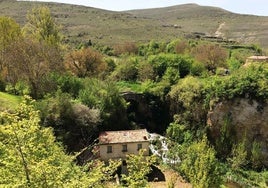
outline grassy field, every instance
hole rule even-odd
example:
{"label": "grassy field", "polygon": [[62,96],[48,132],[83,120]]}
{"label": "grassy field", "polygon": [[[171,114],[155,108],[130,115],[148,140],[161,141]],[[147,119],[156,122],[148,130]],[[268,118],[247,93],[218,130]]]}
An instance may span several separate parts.
{"label": "grassy field", "polygon": [[203,33],[210,36],[214,36],[218,30],[222,37],[244,43],[255,43],[268,48],[268,17],[235,14],[219,8],[189,4],[155,9],[135,10],[120,12],[109,11],[88,7],[54,3],[29,2],[10,0],[0,0],[0,16],[10,16],[23,26],[26,21],[26,15],[32,8],[44,5],[50,8],[53,16],[62,27],[66,42],[76,45],[82,42],[86,42],[90,40],[94,43],[106,45],[112,45],[127,42],[146,42],[151,40],[162,41],[169,41],[179,37],[186,36],[192,33]]}
{"label": "grassy field", "polygon": [[21,101],[22,99],[21,97],[12,95],[6,93],[0,92],[0,110],[13,109],[17,107]]}

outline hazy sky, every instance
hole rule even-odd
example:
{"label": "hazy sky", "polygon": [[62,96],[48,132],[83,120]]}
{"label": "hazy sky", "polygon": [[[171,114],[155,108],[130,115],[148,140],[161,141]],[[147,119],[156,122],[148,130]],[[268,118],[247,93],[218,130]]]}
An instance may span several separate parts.
{"label": "hazy sky", "polygon": [[220,7],[227,10],[238,13],[261,15],[268,16],[268,0],[35,0],[38,1],[44,1],[57,2],[73,4],[82,5],[110,10],[114,10],[116,11],[136,9],[150,8],[163,7],[182,4],[191,3],[196,3],[200,5],[204,5]]}

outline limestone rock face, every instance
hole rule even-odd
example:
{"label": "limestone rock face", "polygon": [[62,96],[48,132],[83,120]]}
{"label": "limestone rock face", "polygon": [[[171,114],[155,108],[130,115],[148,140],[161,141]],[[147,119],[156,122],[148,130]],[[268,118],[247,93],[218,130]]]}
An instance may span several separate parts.
{"label": "limestone rock face", "polygon": [[242,140],[243,136],[246,135],[247,137],[247,142],[249,145],[255,141],[260,143],[263,157],[265,166],[268,166],[268,105],[263,103],[258,102],[253,100],[238,98],[230,101],[221,102],[215,105],[208,114],[208,118],[207,123],[210,127],[211,132],[211,136],[215,139],[220,136],[220,130],[222,126],[226,123],[226,117],[230,120],[231,125],[233,128],[233,133],[236,141]]}

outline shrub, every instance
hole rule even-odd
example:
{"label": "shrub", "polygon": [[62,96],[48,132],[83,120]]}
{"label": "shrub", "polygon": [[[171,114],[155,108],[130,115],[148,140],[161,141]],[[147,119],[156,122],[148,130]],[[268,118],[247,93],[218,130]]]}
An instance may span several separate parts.
{"label": "shrub", "polygon": [[119,80],[132,81],[136,81],[136,80],[138,76],[138,59],[133,57],[133,58],[124,59],[118,62],[118,64],[111,76],[114,80]]}
{"label": "shrub", "polygon": [[137,45],[133,42],[126,42],[123,44],[118,44],[113,47],[114,49],[114,54],[117,56],[125,54],[130,55],[136,55],[138,53],[138,49]]}
{"label": "shrub", "polygon": [[205,188],[214,187],[218,187],[221,183],[221,179],[219,165],[215,155],[215,150],[209,146],[206,136],[201,141],[197,142],[193,142],[186,150],[186,153],[182,161],[180,168],[181,172],[188,178],[193,186],[194,187]]}
{"label": "shrub", "polygon": [[67,93],[71,95],[72,97],[76,98],[78,95],[80,90],[84,88],[83,85],[82,80],[79,78],[75,76],[67,74],[65,75],[52,74],[54,75],[51,75],[52,79],[57,83],[58,89],[60,89],[63,93]]}
{"label": "shrub", "polygon": [[182,78],[189,74],[192,62],[192,59],[178,55],[174,54],[160,54],[158,55],[154,55],[149,57],[148,60],[149,62],[153,67],[155,75],[157,75],[156,80],[158,77],[158,80],[163,77],[168,68],[170,72],[171,69],[177,70],[176,78]]}
{"label": "shrub", "polygon": [[87,106],[91,109],[100,109],[101,116],[102,122],[101,130],[113,130],[128,129],[128,125],[126,111],[126,104],[125,100],[121,97],[119,92],[116,86],[113,82],[109,81],[102,81],[95,79],[86,79],[84,83],[84,89],[80,90],[78,100]]}
{"label": "shrub", "polygon": [[191,75],[196,76],[200,76],[204,73],[206,69],[204,65],[205,64],[199,63],[201,62],[194,61],[191,66],[191,67],[190,71]]}
{"label": "shrub", "polygon": [[149,80],[153,80],[155,76],[154,73],[152,64],[151,64],[146,61],[142,61],[138,66],[138,79],[143,82],[144,81]]}
{"label": "shrub", "polygon": [[106,63],[103,61],[102,56],[100,53],[90,48],[86,48],[82,49],[73,51],[66,55],[65,62],[66,69],[76,76],[84,78],[85,77],[90,77],[97,76],[101,73],[106,69]]}
{"label": "shrub", "polygon": [[204,64],[208,71],[210,71],[213,73],[215,73],[217,67],[226,67],[227,52],[225,49],[218,45],[206,44],[202,44],[193,49],[192,53],[196,59]]}

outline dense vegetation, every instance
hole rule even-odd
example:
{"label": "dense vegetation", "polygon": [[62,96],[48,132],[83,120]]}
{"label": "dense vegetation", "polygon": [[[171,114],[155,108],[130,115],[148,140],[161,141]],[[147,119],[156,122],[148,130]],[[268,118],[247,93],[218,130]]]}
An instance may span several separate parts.
{"label": "dense vegetation", "polygon": [[[10,17],[0,17],[0,101],[3,92],[18,96],[29,95],[35,102],[27,97],[17,108],[4,107],[10,110],[1,112],[0,143],[0,185],[6,186],[55,187],[67,186],[72,187],[82,187],[101,186],[102,182],[108,181],[120,162],[112,161],[108,167],[98,160],[89,163],[82,167],[75,165],[73,154],[90,145],[97,137],[100,131],[109,130],[121,130],[143,128],[166,135],[171,141],[170,157],[179,155],[183,162],[172,166],[196,187],[218,187],[228,181],[232,181],[244,186],[267,186],[268,175],[260,155],[260,147],[256,141],[251,148],[246,148],[245,139],[234,141],[229,124],[221,130],[221,137],[217,140],[210,139],[207,123],[207,112],[215,103],[240,97],[260,101],[265,104],[268,98],[268,68],[266,64],[243,66],[248,55],[262,55],[262,50],[255,45],[236,48],[202,40],[189,40],[181,38],[171,41],[152,41],[140,44],[130,42],[110,47],[89,43],[72,48],[62,42],[62,36],[59,28],[47,7],[34,8],[27,16],[27,22],[22,28]],[[151,157],[142,162],[141,156],[128,156],[129,175],[122,178],[126,185],[132,187],[144,186],[148,183],[145,175],[151,171],[149,167],[154,161]],[[125,100],[122,92],[132,92],[144,96],[142,102]]]}

